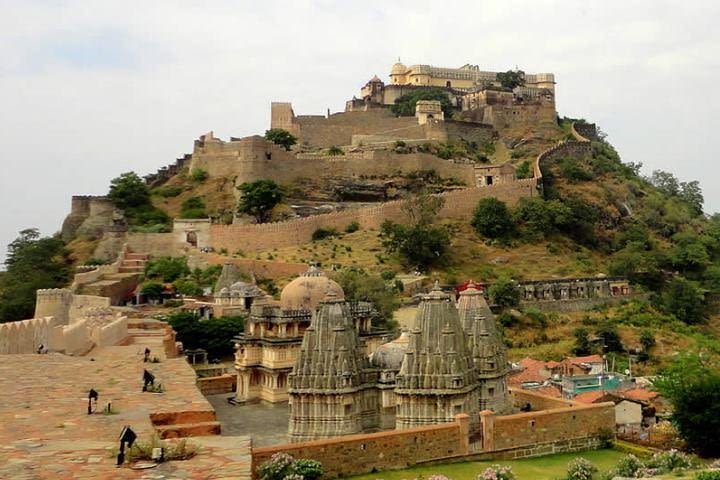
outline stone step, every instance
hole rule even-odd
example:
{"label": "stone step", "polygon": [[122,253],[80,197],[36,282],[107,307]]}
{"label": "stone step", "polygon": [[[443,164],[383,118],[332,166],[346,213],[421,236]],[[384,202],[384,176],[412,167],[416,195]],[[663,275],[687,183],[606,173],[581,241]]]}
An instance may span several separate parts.
{"label": "stone step", "polygon": [[161,439],[181,438],[186,437],[200,436],[221,435],[221,425],[219,421],[212,421],[210,422],[204,422],[189,424],[177,424],[162,426],[156,426],[155,428]]}
{"label": "stone step", "polygon": [[124,260],[147,260],[149,259],[149,255],[147,254],[133,253],[126,253],[124,258],[126,259]]}
{"label": "stone step", "polygon": [[140,266],[127,266],[123,265],[119,267],[119,272],[122,273],[141,273],[144,271],[144,267]]}
{"label": "stone step", "polygon": [[126,259],[126,260],[122,262],[122,266],[144,266],[146,262],[145,260],[130,260]]}

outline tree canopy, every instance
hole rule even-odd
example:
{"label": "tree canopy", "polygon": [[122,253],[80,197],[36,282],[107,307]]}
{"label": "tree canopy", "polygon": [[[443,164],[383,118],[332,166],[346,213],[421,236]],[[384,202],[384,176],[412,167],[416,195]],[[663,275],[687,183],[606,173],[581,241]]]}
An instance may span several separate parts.
{"label": "tree canopy", "polygon": [[488,197],[480,200],[473,214],[472,225],[477,232],[489,238],[498,238],[510,235],[514,229],[512,218],[506,204],[494,197]]}
{"label": "tree canopy", "polygon": [[191,312],[178,312],[169,316],[167,320],[173,328],[177,334],[177,339],[182,342],[185,349],[194,349],[201,348],[207,351],[210,358],[221,359],[233,354],[234,349],[233,338],[244,331],[244,317],[237,316],[231,317],[219,317],[208,320],[202,320]]}
{"label": "tree canopy", "polygon": [[293,145],[297,144],[297,138],[286,130],[278,128],[273,128],[265,131],[265,138],[270,141],[277,145],[282,146],[285,150],[289,151]]}
{"label": "tree canopy", "polygon": [[414,116],[416,104],[418,100],[435,100],[440,101],[445,118],[451,118],[453,111],[453,107],[450,101],[447,93],[444,89],[436,87],[428,87],[414,90],[397,98],[391,108],[391,110],[395,115],[402,116]]}
{"label": "tree canopy", "polygon": [[703,354],[686,354],[676,359],[654,382],[654,387],[673,404],[672,420],[689,447],[702,456],[716,457],[720,455],[720,438],[717,434],[720,430],[720,365],[711,363]]}
{"label": "tree canopy", "polygon": [[509,70],[506,72],[499,72],[497,75],[497,80],[501,83],[502,87],[509,89],[513,89],[517,87],[525,84],[524,76],[524,72],[520,70],[512,71],[514,70]]}
{"label": "tree canopy", "polygon": [[128,172],[122,174],[111,181],[108,197],[113,201],[114,205],[123,210],[126,217],[131,225],[146,226],[169,223],[170,217],[163,211],[155,207],[152,203],[149,189],[145,182],[135,172]]}
{"label": "tree canopy", "polygon": [[281,203],[285,196],[285,190],[280,186],[271,180],[262,179],[252,182],[246,182],[237,187],[243,195],[238,204],[238,212],[254,216],[258,223],[266,222],[270,217],[270,213],[277,205]]}
{"label": "tree canopy", "polygon": [[32,228],[20,231],[20,236],[9,245],[7,257],[5,261],[6,270],[0,278],[0,322],[20,320],[32,318],[34,313],[36,289],[57,288],[65,286],[69,281],[71,274],[70,263],[64,242],[60,238],[54,237],[41,237],[38,229]]}
{"label": "tree canopy", "polygon": [[348,268],[340,271],[333,277],[338,283],[342,287],[346,300],[351,302],[364,301],[370,302],[374,305],[378,312],[377,317],[372,319],[373,325],[386,328],[390,328],[394,326],[393,317],[393,313],[398,307],[397,299],[393,290],[386,285],[386,281],[380,276],[369,273],[362,269],[354,268]]}

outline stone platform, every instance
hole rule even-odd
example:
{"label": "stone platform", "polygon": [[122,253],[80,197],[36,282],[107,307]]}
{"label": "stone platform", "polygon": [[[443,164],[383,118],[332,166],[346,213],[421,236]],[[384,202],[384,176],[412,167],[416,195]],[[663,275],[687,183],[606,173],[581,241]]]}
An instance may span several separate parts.
{"label": "stone platform", "polygon": [[[219,433],[219,425],[212,407],[195,386],[195,373],[183,358],[164,358],[160,339],[149,331],[147,338],[138,333],[130,345],[98,348],[82,358],[57,354],[35,355],[0,355],[0,478],[25,479],[91,479],[179,478],[190,479],[250,478],[250,437],[204,436]],[[200,453],[190,460],[167,462],[149,470],[132,470],[127,465],[116,469],[114,453],[118,445],[118,437],[124,425],[129,425],[138,435],[138,440],[147,441],[155,431],[166,437],[193,435],[187,442],[202,446]],[[87,395],[92,387],[99,393],[98,411],[111,401],[116,414],[87,413]],[[142,374],[144,367],[152,372],[165,391],[161,394],[142,392]],[[143,351],[147,345],[161,359],[161,363],[143,363]]]}

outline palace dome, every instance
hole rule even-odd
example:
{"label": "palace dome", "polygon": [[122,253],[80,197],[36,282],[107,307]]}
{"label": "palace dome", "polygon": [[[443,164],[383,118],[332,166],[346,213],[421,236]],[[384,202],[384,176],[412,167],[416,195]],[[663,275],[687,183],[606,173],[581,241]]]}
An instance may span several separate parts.
{"label": "palace dome", "polygon": [[392,67],[391,71],[391,75],[404,75],[407,71],[408,70],[406,66],[400,62],[396,62]]}
{"label": "palace dome", "polygon": [[333,293],[338,299],[344,299],[344,293],[339,284],[328,278],[325,274],[315,266],[311,266],[307,271],[297,278],[293,280],[282,290],[280,298],[280,305],[282,310],[314,310],[320,302],[324,300],[328,293]]}

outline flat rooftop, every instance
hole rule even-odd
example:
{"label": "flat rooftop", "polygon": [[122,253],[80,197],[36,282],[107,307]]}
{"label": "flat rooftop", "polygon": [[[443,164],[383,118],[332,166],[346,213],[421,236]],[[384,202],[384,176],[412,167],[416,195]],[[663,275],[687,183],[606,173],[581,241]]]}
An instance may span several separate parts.
{"label": "flat rooftop", "polygon": [[[127,466],[116,469],[114,454],[118,446],[118,437],[124,425],[129,425],[137,433],[139,440],[146,441],[155,431],[149,417],[151,413],[182,412],[191,418],[193,413],[213,411],[212,407],[195,386],[195,374],[184,358],[164,358],[160,337],[148,332],[148,337],[139,335],[131,345],[95,349],[86,356],[74,357],[57,354],[35,355],[0,355],[0,478],[25,479],[63,479],[86,478],[90,479],[179,478],[250,478],[250,441],[248,436],[209,436],[188,438],[188,442],[201,446],[201,451],[191,460],[167,462],[149,470],[133,470]],[[165,390],[162,394],[142,393],[142,374],[144,367],[152,372]],[[98,411],[111,401],[117,414],[87,413],[87,397],[91,387],[99,393]],[[153,355],[161,358],[161,363],[143,363],[144,346],[150,346]]]}

